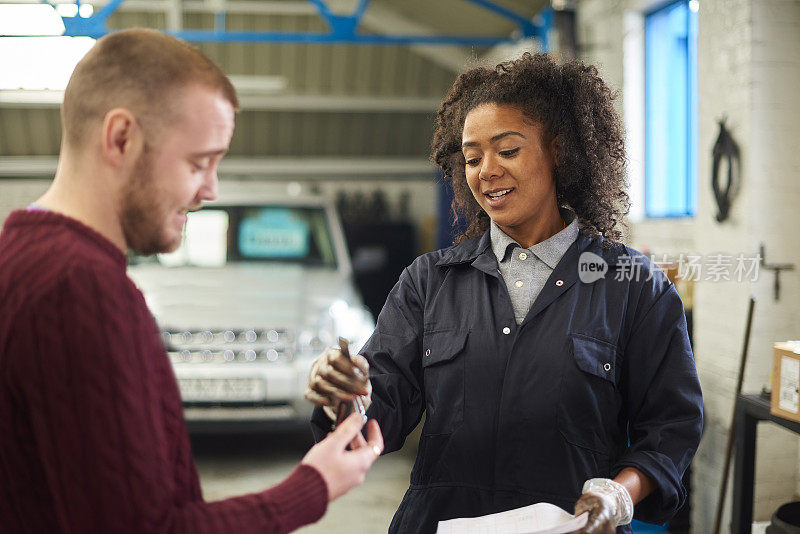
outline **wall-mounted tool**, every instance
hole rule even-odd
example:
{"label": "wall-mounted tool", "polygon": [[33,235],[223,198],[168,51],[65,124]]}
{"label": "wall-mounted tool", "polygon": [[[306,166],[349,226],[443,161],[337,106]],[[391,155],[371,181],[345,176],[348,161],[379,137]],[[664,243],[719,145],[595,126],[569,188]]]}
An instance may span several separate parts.
{"label": "wall-mounted tool", "polygon": [[[720,128],[719,135],[713,148],[712,187],[718,208],[716,220],[722,222],[728,218],[730,209],[734,198],[739,189],[740,177],[740,149],[725,126],[727,118],[723,117],[718,123]],[[723,163],[727,163],[727,180],[724,186],[720,183],[720,171]]]}
{"label": "wall-mounted tool", "polygon": [[760,268],[767,270],[774,271],[774,300],[778,302],[780,293],[780,272],[785,270],[788,271],[793,271],[796,265],[787,263],[783,264],[768,264],[766,261],[764,244],[760,243]]}

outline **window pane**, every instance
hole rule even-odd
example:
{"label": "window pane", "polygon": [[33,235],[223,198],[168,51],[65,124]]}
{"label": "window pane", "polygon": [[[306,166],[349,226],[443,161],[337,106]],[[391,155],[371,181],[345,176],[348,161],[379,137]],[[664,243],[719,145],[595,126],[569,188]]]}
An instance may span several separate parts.
{"label": "window pane", "polygon": [[694,215],[696,205],[696,14],[689,8],[689,1],[681,1],[662,8],[646,16],[645,31],[646,139],[646,170],[645,204],[647,215],[656,217]]}

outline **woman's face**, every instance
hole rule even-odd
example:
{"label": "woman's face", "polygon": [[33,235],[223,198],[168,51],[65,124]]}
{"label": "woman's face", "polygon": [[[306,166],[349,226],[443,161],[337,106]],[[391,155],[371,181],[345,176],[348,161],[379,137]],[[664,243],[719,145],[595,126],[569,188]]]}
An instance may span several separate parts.
{"label": "woman's face", "polygon": [[492,104],[483,104],[470,111],[466,117],[462,135],[462,149],[466,163],[466,179],[472,193],[479,204],[496,224],[512,237],[528,235],[536,231],[545,223],[544,219],[555,216],[560,223],[557,208],[554,176],[555,154],[555,139],[548,143],[544,138],[542,126],[530,120],[517,107]]}

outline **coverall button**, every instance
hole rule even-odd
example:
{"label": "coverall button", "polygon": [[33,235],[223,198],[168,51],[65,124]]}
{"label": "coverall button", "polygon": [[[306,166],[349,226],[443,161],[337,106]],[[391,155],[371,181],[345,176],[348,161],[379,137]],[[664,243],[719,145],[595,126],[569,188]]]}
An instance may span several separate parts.
{"label": "coverall button", "polygon": [[564,282],[562,281],[564,280],[557,280],[555,283],[555,285],[560,287],[561,286],[562,286]]}
{"label": "coverall button", "polygon": [[504,327],[502,331],[503,333],[504,334],[509,335],[511,331],[509,327]]}
{"label": "coverall button", "polygon": [[519,259],[524,261],[525,260],[528,258],[527,254],[523,252],[519,254]]}
{"label": "coverall button", "polygon": [[610,363],[605,363],[603,367],[605,371],[610,371],[612,366],[611,365]]}
{"label": "coverall button", "polygon": [[431,351],[432,350],[428,349],[425,351],[425,355],[426,357],[430,356]]}
{"label": "coverall button", "polygon": [[524,285],[523,281],[519,280],[515,282],[515,286],[518,288],[522,287]]}

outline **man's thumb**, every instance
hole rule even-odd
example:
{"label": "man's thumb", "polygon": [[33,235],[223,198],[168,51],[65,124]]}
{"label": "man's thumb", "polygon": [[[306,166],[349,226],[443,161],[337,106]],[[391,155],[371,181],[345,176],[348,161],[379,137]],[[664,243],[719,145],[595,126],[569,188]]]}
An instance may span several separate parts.
{"label": "man's thumb", "polygon": [[342,422],[334,431],[330,436],[334,440],[343,444],[350,443],[362,429],[368,418],[357,413],[353,413]]}

